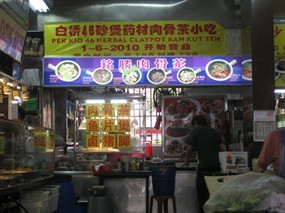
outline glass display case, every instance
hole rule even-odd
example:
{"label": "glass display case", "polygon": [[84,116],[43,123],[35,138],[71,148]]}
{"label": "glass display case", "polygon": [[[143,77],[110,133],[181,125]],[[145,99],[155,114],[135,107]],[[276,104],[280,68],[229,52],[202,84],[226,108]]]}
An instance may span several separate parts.
{"label": "glass display case", "polygon": [[[111,94],[91,96],[74,97],[76,104],[74,115],[75,117],[73,126],[68,126],[68,133],[73,129],[73,137],[68,138],[66,144],[56,142],[56,165],[55,169],[58,171],[92,171],[92,166],[103,163],[111,163],[116,169],[118,164],[117,162],[129,158],[134,158],[138,161],[142,161],[147,157],[149,157],[151,152],[146,140],[146,133],[145,129],[146,123],[146,107],[145,96],[141,95],[114,93]],[[63,152],[66,146],[66,153]]]}
{"label": "glass display case", "polygon": [[0,119],[0,186],[0,190],[9,187],[17,185],[21,185],[53,176],[54,168],[54,135],[52,130],[50,129],[4,119]]}

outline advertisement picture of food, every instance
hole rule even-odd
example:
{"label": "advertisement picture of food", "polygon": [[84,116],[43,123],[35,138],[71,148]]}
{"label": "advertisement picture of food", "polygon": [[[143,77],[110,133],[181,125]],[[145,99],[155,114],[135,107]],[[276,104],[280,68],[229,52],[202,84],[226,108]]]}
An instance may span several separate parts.
{"label": "advertisement picture of food", "polygon": [[279,72],[280,73],[285,73],[285,59],[282,59],[278,61],[275,63],[275,71]]}
{"label": "advertisement picture of food", "polygon": [[224,102],[220,100],[216,99],[209,99],[205,101],[202,104],[201,108],[201,112],[205,113],[206,114],[212,113],[215,114],[219,114],[223,112],[224,110]]}
{"label": "advertisement picture of food", "polygon": [[246,60],[242,62],[242,77],[243,79],[251,81],[252,79],[252,60]]}
{"label": "advertisement picture of food", "polygon": [[[166,137],[171,138],[183,138],[187,137],[190,132],[190,128],[191,128],[190,122],[188,123],[184,121],[180,120],[176,120],[166,125],[165,129]],[[179,121],[179,125],[178,123]]]}
{"label": "advertisement picture of food", "polygon": [[196,76],[197,73],[201,72],[201,69],[198,69],[194,71],[192,68],[184,68],[180,70],[177,73],[177,79],[183,84],[189,84],[193,82],[195,80]]}
{"label": "advertisement picture of food", "polygon": [[280,77],[280,73],[276,71],[275,72],[275,80],[276,80]]}
{"label": "advertisement picture of food", "polygon": [[180,99],[172,103],[168,106],[166,107],[165,112],[165,117],[170,120],[183,119],[191,120],[192,119],[194,115],[198,114],[201,108],[201,107],[200,103],[197,100],[189,98],[187,99]]}
{"label": "advertisement picture of food", "polygon": [[122,72],[122,79],[125,84],[130,85],[134,85],[138,83],[141,79],[142,78],[142,74],[140,70],[137,69],[136,65],[134,65],[130,68],[132,69],[124,70]]}
{"label": "advertisement picture of food", "polygon": [[164,82],[167,77],[167,75],[171,74],[173,72],[170,70],[166,72],[166,71],[162,69],[158,69],[154,68],[154,69],[149,70],[147,74],[147,78],[150,83],[155,84],[160,84]]}
{"label": "advertisement picture of food", "polygon": [[170,139],[166,141],[165,150],[166,153],[169,154],[182,154],[184,150],[183,151],[184,144],[183,140],[175,139]]}
{"label": "advertisement picture of food", "polygon": [[90,75],[95,83],[102,85],[105,85],[109,83],[113,80],[113,74],[110,70],[101,68],[97,68],[99,69],[95,69],[92,73],[92,71],[86,70],[86,74]]}
{"label": "advertisement picture of food", "polygon": [[56,66],[50,63],[48,64],[48,68],[55,71],[56,76],[61,80],[67,82],[75,81],[81,74],[81,69],[79,65],[76,62],[68,60],[64,60],[56,65]]}
{"label": "advertisement picture of food", "polygon": [[206,74],[212,79],[216,81],[223,81],[227,80],[232,77],[233,70],[232,66],[238,62],[235,60],[231,61],[230,63],[222,59],[216,59],[211,61],[206,65]]}

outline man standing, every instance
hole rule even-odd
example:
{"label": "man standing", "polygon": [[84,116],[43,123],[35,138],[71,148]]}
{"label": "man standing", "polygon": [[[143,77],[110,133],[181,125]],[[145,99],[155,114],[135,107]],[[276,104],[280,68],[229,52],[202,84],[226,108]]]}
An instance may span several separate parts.
{"label": "man standing", "polygon": [[225,151],[226,149],[221,136],[216,130],[207,125],[207,123],[204,117],[199,115],[192,118],[191,125],[194,127],[189,136],[186,142],[187,142],[185,164],[183,165],[189,167],[189,156],[192,151],[196,151],[198,155],[198,163],[196,185],[196,189],[198,197],[199,203],[199,212],[204,213],[203,206],[209,198],[209,193],[204,177],[204,173],[211,173],[220,172],[219,151]]}

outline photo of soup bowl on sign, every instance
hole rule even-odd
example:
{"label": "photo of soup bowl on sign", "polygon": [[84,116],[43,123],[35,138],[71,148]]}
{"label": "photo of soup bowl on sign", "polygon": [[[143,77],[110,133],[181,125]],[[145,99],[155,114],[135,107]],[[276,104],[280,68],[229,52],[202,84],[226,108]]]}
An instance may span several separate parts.
{"label": "photo of soup bowl on sign", "polygon": [[200,68],[196,70],[194,70],[191,68],[187,68],[189,67],[181,69],[177,72],[177,78],[179,81],[180,82],[184,84],[189,84],[193,82],[196,78],[196,74],[202,71],[201,70]]}
{"label": "photo of soup bowl on sign", "polygon": [[219,81],[225,81],[232,77],[233,72],[233,68],[232,66],[238,62],[235,60],[230,61],[232,62],[228,62],[222,59],[216,59],[211,61],[206,65],[206,72],[208,76],[209,77],[214,80]]}
{"label": "photo of soup bowl on sign", "polygon": [[133,65],[130,69],[126,69],[121,71],[122,73],[122,79],[125,84],[130,85],[134,85],[138,83],[141,79],[142,78],[142,74],[140,70],[138,69],[137,69],[136,65]]}
{"label": "photo of soup bowl on sign", "polygon": [[166,72],[165,70],[161,69],[154,68],[150,70],[149,70],[147,74],[147,78],[150,83],[155,84],[157,85],[163,83],[166,79],[168,74],[169,76],[172,72],[172,70],[170,70]]}
{"label": "photo of soup bowl on sign", "polygon": [[50,63],[49,63],[47,67],[52,70],[55,71],[56,76],[61,80],[67,82],[75,81],[81,74],[81,69],[79,65],[75,62],[70,60],[64,60],[57,64],[56,66]]}
{"label": "photo of soup bowl on sign", "polygon": [[282,59],[278,61],[275,63],[275,71],[276,71],[282,74],[285,74],[285,59]]}
{"label": "photo of soup bowl on sign", "polygon": [[248,60],[246,60],[242,62],[242,78],[245,80],[252,81],[252,60],[250,59]]}
{"label": "photo of soup bowl on sign", "polygon": [[103,68],[99,68],[92,71],[86,70],[86,74],[92,76],[93,81],[98,84],[103,85],[105,85],[109,83],[113,80],[113,74],[110,70]]}

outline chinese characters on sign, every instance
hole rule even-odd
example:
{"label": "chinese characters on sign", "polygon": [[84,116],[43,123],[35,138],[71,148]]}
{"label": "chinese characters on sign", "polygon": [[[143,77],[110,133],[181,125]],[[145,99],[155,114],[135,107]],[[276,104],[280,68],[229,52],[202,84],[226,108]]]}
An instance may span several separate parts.
{"label": "chinese characters on sign", "polygon": [[178,55],[226,55],[226,31],[214,21],[146,21],[142,22],[88,22],[66,23],[49,23],[44,25],[45,39],[45,55],[70,56],[97,56],[101,57],[112,56],[139,56]]}
{"label": "chinese characters on sign", "polygon": [[107,103],[102,104],[86,104],[86,133],[87,131],[86,139],[86,143],[88,148],[114,148],[112,147],[121,148],[126,148],[130,147],[131,138],[130,133],[130,110],[131,108],[129,103],[115,104]]}
{"label": "chinese characters on sign", "polygon": [[[125,85],[141,85],[146,86],[161,85],[165,86],[184,85],[236,85],[251,84],[252,80],[252,62],[250,56],[241,56],[236,55],[232,56],[215,56],[161,57],[115,57],[111,58],[89,57],[72,57],[68,58],[44,57],[44,86],[81,86],[112,85],[116,86]],[[106,116],[112,116],[109,112],[113,112],[111,104],[105,106],[104,113],[106,112]],[[99,110],[95,106],[89,113],[94,113]]]}

